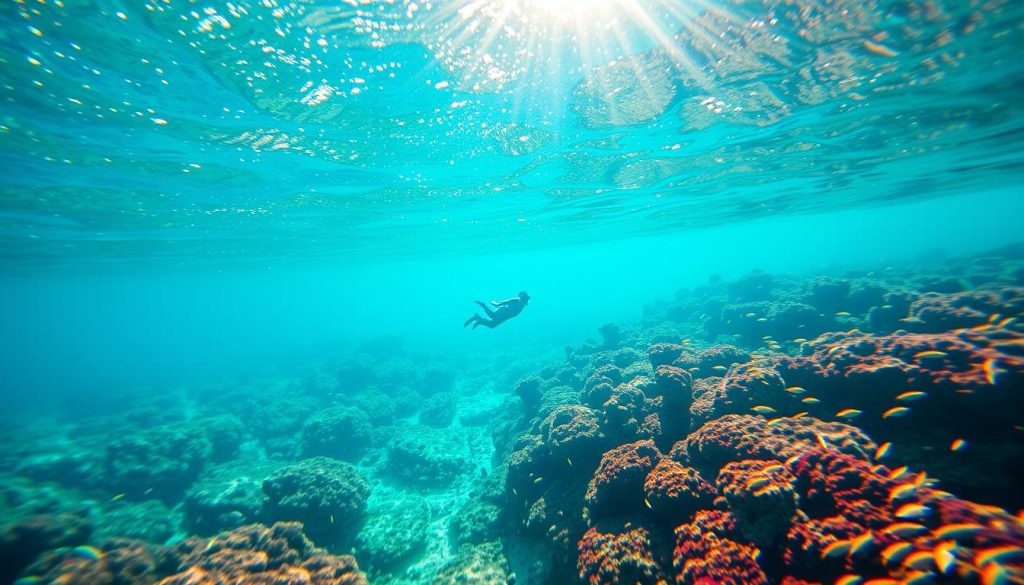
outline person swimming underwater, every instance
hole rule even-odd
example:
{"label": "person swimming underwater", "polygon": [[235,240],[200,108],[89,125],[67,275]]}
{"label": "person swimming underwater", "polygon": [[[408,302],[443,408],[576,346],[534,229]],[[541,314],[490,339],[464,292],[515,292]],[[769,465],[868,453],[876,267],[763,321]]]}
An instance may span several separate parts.
{"label": "person swimming underwater", "polygon": [[493,310],[487,305],[480,301],[475,301],[484,311],[488,318],[481,317],[479,314],[475,314],[465,321],[464,327],[472,324],[474,329],[481,325],[492,329],[504,322],[520,314],[527,304],[530,298],[527,292],[521,291],[518,296],[501,301],[491,301],[491,305],[497,309]]}

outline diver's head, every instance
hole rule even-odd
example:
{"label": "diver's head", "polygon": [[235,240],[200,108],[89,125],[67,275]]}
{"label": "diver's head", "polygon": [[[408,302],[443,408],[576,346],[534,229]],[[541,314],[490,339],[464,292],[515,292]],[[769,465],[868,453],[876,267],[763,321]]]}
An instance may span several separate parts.
{"label": "diver's head", "polygon": [[526,303],[530,300],[530,298],[529,294],[525,291],[520,291],[518,295],[519,299],[523,302]]}

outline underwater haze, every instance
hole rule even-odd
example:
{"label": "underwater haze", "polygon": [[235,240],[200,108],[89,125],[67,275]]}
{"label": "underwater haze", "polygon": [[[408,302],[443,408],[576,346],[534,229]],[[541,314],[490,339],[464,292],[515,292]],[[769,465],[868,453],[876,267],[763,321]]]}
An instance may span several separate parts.
{"label": "underwater haze", "polygon": [[0,438],[0,582],[132,585],[201,583],[428,584],[1024,583],[1024,95],[1024,4],[1002,0],[438,0],[214,0],[3,0],[0,9]]}

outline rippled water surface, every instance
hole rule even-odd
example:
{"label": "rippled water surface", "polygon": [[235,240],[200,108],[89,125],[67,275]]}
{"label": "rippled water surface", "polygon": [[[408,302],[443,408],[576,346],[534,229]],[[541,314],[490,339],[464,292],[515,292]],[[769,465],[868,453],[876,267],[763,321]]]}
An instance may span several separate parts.
{"label": "rippled water surface", "polygon": [[6,266],[151,260],[184,262],[331,256],[354,253],[407,254],[482,246],[504,249],[662,232],[770,215],[979,191],[1020,181],[1022,160],[1024,3],[1004,1],[610,0],[597,4],[527,0],[459,2],[367,1],[181,1],[10,0],[0,5],[0,98],[4,102],[0,130],[0,253]]}

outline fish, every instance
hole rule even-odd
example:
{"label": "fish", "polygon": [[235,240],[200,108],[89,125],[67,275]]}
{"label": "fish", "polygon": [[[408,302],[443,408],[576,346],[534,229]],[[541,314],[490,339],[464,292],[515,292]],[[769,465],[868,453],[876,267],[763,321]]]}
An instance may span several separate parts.
{"label": "fish", "polygon": [[573,466],[573,462],[572,462],[571,458],[568,457],[567,456],[566,461],[569,466]]}
{"label": "fish", "polygon": [[864,534],[852,540],[849,553],[852,556],[865,552],[874,542],[874,536],[872,532],[869,531]]}
{"label": "fish", "polygon": [[804,388],[797,386],[785,387],[785,391],[793,395],[798,395],[806,393],[806,391]]}
{"label": "fish", "polygon": [[750,312],[749,312],[744,315],[747,318],[752,318],[756,317],[756,313]]}
{"label": "fish", "polygon": [[950,570],[956,565],[956,557],[954,553],[956,549],[956,543],[949,541],[940,543],[933,551],[933,559],[936,566],[942,574],[949,574]]}
{"label": "fish", "polygon": [[915,503],[908,503],[900,507],[895,513],[896,518],[907,519],[920,518],[930,514],[930,509],[923,505]]}
{"label": "fish", "polygon": [[544,480],[542,476],[537,476],[539,477],[534,478],[533,483],[537,484]]}
{"label": "fish", "polygon": [[967,447],[967,443],[964,439],[958,438],[952,442],[950,446],[950,450],[954,452],[959,452],[965,450]]}
{"label": "fish", "polygon": [[874,454],[874,459],[878,460],[884,458],[890,453],[892,446],[891,442],[885,442],[877,448]]}
{"label": "fish", "polygon": [[646,498],[644,498],[644,504],[650,509],[652,509],[652,507],[648,499]]}
{"label": "fish", "polygon": [[758,477],[750,480],[746,483],[746,488],[749,490],[756,490],[762,488],[770,483],[770,478],[764,477]]}
{"label": "fish", "polygon": [[898,522],[890,525],[883,530],[884,533],[902,537],[907,537],[914,536],[928,530],[926,527],[920,524],[905,522]]}
{"label": "fish", "polygon": [[712,370],[721,371],[726,371],[728,368],[726,366],[720,365],[716,365],[711,368]]}
{"label": "fish", "polygon": [[806,343],[808,340],[805,338],[794,338],[792,341],[795,343]]}
{"label": "fish", "polygon": [[812,397],[809,396],[802,399],[802,403],[803,402],[807,404],[817,404],[821,402],[818,398]]}
{"label": "fish", "polygon": [[952,539],[957,540],[970,538],[977,534],[985,528],[983,525],[975,523],[955,523],[945,525],[936,530],[935,534],[938,539],[943,540]]}
{"label": "fish", "polygon": [[335,521],[333,513],[331,516],[330,514],[330,523],[333,525]]}
{"label": "fish", "polygon": [[762,317],[757,319],[757,322],[766,322],[769,320],[766,318]]}
{"label": "fish", "polygon": [[840,577],[835,581],[835,585],[859,585],[864,579],[858,575],[848,574]]}
{"label": "fish", "polygon": [[125,497],[127,495],[124,493],[118,493],[111,498],[110,501],[113,502],[117,501]]}
{"label": "fish", "polygon": [[146,490],[145,490],[143,495],[148,495],[154,491],[154,489],[155,488],[151,487]]}
{"label": "fish", "polygon": [[94,546],[84,545],[74,547],[70,552],[70,555],[77,558],[81,558],[91,560],[98,560],[103,557],[103,551]]}
{"label": "fish", "polygon": [[889,501],[891,502],[910,497],[916,494],[917,489],[919,486],[914,483],[904,483],[894,487],[890,491]]}
{"label": "fish", "polygon": [[1002,545],[978,551],[975,556],[975,564],[981,568],[991,563],[1001,563],[1008,560],[1024,558],[1024,548],[1014,545]]}
{"label": "fish", "polygon": [[771,474],[780,473],[784,471],[785,467],[780,464],[773,464],[762,468],[761,472]]}
{"label": "fish", "polygon": [[987,358],[983,364],[983,370],[985,374],[986,381],[991,385],[995,385],[997,376],[1005,371],[999,368],[998,367],[998,361],[994,358]]}
{"label": "fish", "polygon": [[778,417],[780,418],[775,418],[771,419],[766,422],[766,426],[775,426],[782,423],[785,419],[785,417]]}
{"label": "fish", "polygon": [[835,415],[838,417],[847,419],[854,418],[862,414],[862,411],[856,409],[848,408],[840,411]]}
{"label": "fish", "polygon": [[909,553],[913,551],[913,545],[907,542],[898,542],[889,545],[881,551],[880,555],[886,565],[894,563],[900,563]]}
{"label": "fish", "polygon": [[851,540],[838,540],[831,543],[824,548],[821,554],[821,558],[832,558],[840,556],[845,556],[849,551],[851,544]]}
{"label": "fish", "polygon": [[818,444],[822,449],[829,449],[829,446],[824,437],[819,433],[815,433],[815,437]]}
{"label": "fish", "polygon": [[1009,577],[1007,572],[1004,567],[997,563],[990,563],[982,568],[980,574],[980,578],[982,585],[1007,585],[1009,582]]}
{"label": "fish", "polygon": [[833,346],[831,346],[827,351],[827,355],[831,356],[832,355],[841,349],[841,347],[837,345]]}
{"label": "fish", "polygon": [[934,559],[932,551],[922,550],[910,553],[902,562],[903,566],[919,570],[931,570],[934,566]]}
{"label": "fish", "polygon": [[899,417],[903,416],[910,412],[910,408],[906,407],[898,406],[897,407],[893,407],[887,410],[882,414],[882,418],[885,419]]}
{"label": "fish", "polygon": [[989,315],[988,321],[989,323],[993,323],[999,319],[1000,319],[1001,315],[1002,314],[996,313]]}
{"label": "fish", "polygon": [[945,352],[937,350],[924,350],[926,351],[921,351],[914,354],[914,357],[919,359],[924,358],[938,358],[947,356],[948,354]]}
{"label": "fish", "polygon": [[808,415],[808,411],[803,411],[792,415],[788,418],[793,419],[799,419],[804,417]]}
{"label": "fish", "polygon": [[[1016,317],[1009,317],[1004,319],[995,325],[998,327],[1003,328],[1014,323],[1016,321]],[[1020,340],[1016,340],[1016,343],[1020,343]]]}
{"label": "fish", "polygon": [[907,466],[901,466],[890,471],[888,475],[889,479],[897,479],[905,474],[908,470]]}
{"label": "fish", "polygon": [[927,396],[927,392],[917,391],[912,390],[910,391],[904,392],[896,396],[896,400],[905,401],[914,401],[919,400]]}
{"label": "fish", "polygon": [[762,414],[771,414],[778,412],[774,408],[767,406],[762,405],[758,405],[751,408],[751,410],[757,413]]}
{"label": "fish", "polygon": [[848,317],[852,314],[846,311],[835,312],[835,316],[840,317]]}

